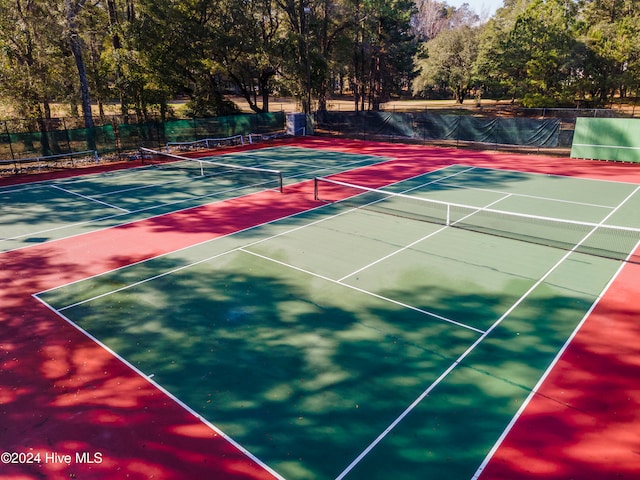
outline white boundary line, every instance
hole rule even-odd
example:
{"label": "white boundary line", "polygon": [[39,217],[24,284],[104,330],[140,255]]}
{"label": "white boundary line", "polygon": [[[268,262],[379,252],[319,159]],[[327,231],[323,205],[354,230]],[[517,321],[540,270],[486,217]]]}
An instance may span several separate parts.
{"label": "white boundary line", "polygon": [[[225,255],[233,253],[240,249],[232,249],[188,264],[178,267],[127,285],[86,299],[57,309],[57,311],[63,311],[87,303],[91,302],[128,289],[169,275],[215,259]],[[48,291],[54,290],[58,288],[63,288],[60,286]],[[34,295],[39,295],[45,292],[40,292]],[[87,280],[92,277],[89,277],[82,280]]]}
{"label": "white boundary line", "polygon": [[66,189],[54,184],[50,187],[72,195],[97,203],[104,205],[108,207],[122,211],[126,213],[131,213],[129,210],[116,206],[100,200],[95,199],[91,197]]}
{"label": "white boundary line", "polygon": [[[511,193],[514,197],[531,198],[531,199],[544,200],[560,203],[564,203],[584,206],[601,208],[608,209],[612,209],[616,207],[607,205],[594,204],[582,202],[567,200],[558,199],[550,197],[546,197],[526,194]],[[457,188],[462,190],[466,190],[481,191],[495,193],[505,193],[498,190],[480,188],[472,187],[468,187],[454,184],[444,183],[441,185]]]}
{"label": "white boundary line", "polygon": [[55,179],[40,180],[29,182],[11,185],[0,186],[0,194],[17,192],[42,187],[47,187],[54,183],[66,185],[71,185],[85,181],[91,181],[91,177],[112,177],[120,175],[131,175],[131,173],[140,170],[151,170],[149,165],[144,165],[140,166],[137,166],[100,172],[86,173],[79,173],[76,175],[68,177],[62,177]]}
{"label": "white boundary line", "polygon": [[[92,199],[129,192],[138,191],[153,188],[164,187],[168,185],[181,184],[191,184],[200,181],[210,181],[216,176],[205,176],[203,177],[187,178],[183,178],[160,183],[153,183],[146,185],[140,185],[133,187],[125,188],[118,190],[111,190],[88,198]],[[313,170],[308,170],[300,174],[284,177],[288,179],[292,179],[322,171],[331,170],[332,166],[318,168],[318,165],[305,165],[297,162],[289,161],[287,162],[306,167],[313,168]],[[156,163],[145,167],[144,173],[156,174],[157,178],[157,172],[166,172],[167,176],[176,176],[171,169],[159,167]],[[271,159],[271,163],[260,163],[256,165],[250,165],[247,167],[258,168],[264,168],[268,167],[274,163],[285,162],[285,160],[275,160]],[[363,163],[368,160],[358,160],[351,162],[345,163],[335,166],[337,168],[344,168]],[[257,187],[274,182],[276,180],[266,180],[263,182],[256,183],[242,187],[231,187],[234,188],[242,188]],[[74,185],[79,182],[58,182],[58,184],[67,185]],[[209,158],[216,158],[214,157],[202,157],[203,161]],[[261,158],[262,162],[270,158]],[[375,165],[370,162],[365,165]],[[57,186],[55,183],[47,186]],[[235,158],[240,154],[234,154]],[[368,156],[370,161],[372,156]],[[144,167],[135,167],[139,169]],[[202,198],[199,196],[193,198]],[[389,161],[388,159],[383,161]]]}
{"label": "white boundary line", "polygon": [[[139,264],[186,250],[200,246],[210,242],[215,242],[222,238],[226,238],[266,225],[275,223],[298,216],[302,216],[310,212],[328,207],[331,204],[323,204],[314,208],[295,213],[273,220],[268,221],[239,230],[234,232],[210,239],[169,252],[162,254],[94,275],[87,277],[38,292],[37,295],[80,282]],[[356,207],[328,216],[315,220],[268,237],[253,241],[247,244],[240,246],[245,248],[253,246],[290,233],[333,219],[351,212],[358,209]],[[449,166],[437,169],[429,173],[445,171]],[[241,247],[235,247],[225,252],[230,252],[236,250]],[[405,180],[408,180],[425,175],[424,173]],[[437,182],[439,180],[433,180],[432,182],[428,182],[423,185]],[[220,201],[226,201],[231,199],[224,199]],[[448,176],[458,174],[456,172]],[[107,226],[105,229],[112,228]]]}
{"label": "white boundary line", "polygon": [[[622,262],[618,269],[602,291],[597,297],[592,305],[583,317],[550,364],[521,406],[500,436],[472,477],[472,480],[477,480],[519,418],[538,391],[557,363],[593,311],[622,271],[626,264]],[[618,205],[614,211],[618,209],[640,190],[640,185]],[[631,257],[640,247],[640,240],[636,245],[634,250],[627,255],[627,259]]]}
{"label": "white boundary line", "polygon": [[611,145],[599,144],[585,144],[575,143],[571,146],[586,147],[606,148],[613,149],[634,150],[640,150],[640,147],[626,146]]}
{"label": "white boundary line", "polygon": [[481,334],[485,332],[469,325],[464,324],[437,314],[413,306],[360,288],[307,270],[260,254],[246,249],[240,246],[237,250],[277,264],[321,279],[350,289],[388,302],[417,312],[457,326],[463,328],[474,331]]}
{"label": "white boundary line", "polygon": [[[450,225],[446,225],[441,228],[387,255],[339,279],[338,281],[341,282],[352,276],[357,274],[370,267],[402,252],[427,239],[446,229]],[[465,216],[457,221],[462,221],[504,200],[511,197],[511,194],[508,194],[503,197],[496,200],[483,207],[478,207],[476,211]],[[452,225],[456,223],[455,221]]]}
{"label": "white boundary line", "polygon": [[[626,263],[621,263],[618,269],[583,317],[556,355],[539,380],[533,388],[505,429],[488,453],[485,458],[476,471],[471,480],[477,480],[480,476],[492,458],[527,407],[531,401],[537,394],[539,389],[555,367],[564,353],[589,317],[624,268]],[[639,241],[634,251],[640,248],[640,243]],[[632,252],[629,256],[634,255]]]}
{"label": "white boundary line", "polygon": [[[143,190],[149,188],[163,187],[182,183],[187,184],[195,183],[199,181],[210,181],[210,177],[205,176],[203,177],[199,176],[197,177],[192,177],[176,179],[169,181],[165,181],[161,183],[142,184],[137,186],[116,190],[112,190],[95,195],[96,198],[119,194],[139,190]],[[156,168],[152,170],[144,170],[153,174],[159,172],[167,172],[171,177],[171,175],[175,176],[171,170],[167,169],[162,170]],[[135,179],[139,180],[140,176]],[[153,180],[161,180],[157,178]],[[75,183],[71,183],[71,185],[75,185]]]}
{"label": "white boundary line", "polygon": [[[484,332],[480,338],[479,338],[447,369],[432,385],[407,408],[403,414],[394,421],[370,446],[362,453],[361,453],[359,457],[354,460],[350,466],[345,469],[337,479],[341,479],[351,471],[360,461],[365,456],[399,423],[413,408],[420,403],[421,400],[428,395],[428,393],[436,387],[461,361],[494,329],[519,305],[531,292],[551,274],[574,250],[571,250],[563,257],[541,278],[513,305],[508,311],[503,314],[501,318],[496,321],[489,329]],[[291,266],[278,261],[258,254],[247,250],[243,247],[240,248],[232,250],[231,251],[242,251],[249,254],[258,256],[270,261],[274,261],[298,270],[305,271],[297,267]],[[622,204],[626,202],[640,187],[639,187],[617,207],[616,206],[616,210],[622,206]],[[67,321],[73,325],[74,327],[79,328],[63,315],[61,313],[57,313]],[[183,405],[187,410],[191,412],[199,418],[200,417],[187,406]],[[600,223],[603,223],[611,215],[616,211],[614,210]],[[229,250],[216,256],[220,256],[230,252]],[[283,232],[275,236],[285,235],[284,234],[289,232]],[[103,345],[107,350],[117,356],[116,354]],[[201,263],[207,261],[207,259],[196,262]],[[178,269],[188,268],[189,264],[188,266],[183,266]],[[264,239],[253,243],[259,243],[267,239]],[[302,228],[309,225],[298,227],[295,230]],[[165,275],[171,272],[166,272],[160,276]],[[47,307],[55,311],[48,304]],[[354,287],[344,284],[350,288],[354,288]],[[102,344],[95,339],[93,340],[102,345]],[[164,391],[159,385],[158,384],[158,388]],[[40,302],[47,304],[38,298]],[[365,293],[369,293],[371,292],[362,291]],[[431,182],[434,183],[438,181],[438,180]],[[328,217],[329,218],[333,218],[336,216]],[[192,246],[184,248],[190,248],[194,246]],[[180,400],[175,399],[180,403]],[[423,312],[428,314],[430,312]],[[273,223],[271,222],[264,222],[267,223]],[[151,382],[155,385],[155,382]],[[359,291],[360,289],[355,288]],[[140,372],[143,376],[145,375]],[[316,221],[312,223],[317,223]],[[60,288],[59,286],[55,288]],[[80,330],[84,332],[81,328]],[[121,357],[117,357],[122,359],[124,361]],[[334,281],[329,279],[327,280]],[[410,308],[410,306],[406,306]],[[323,208],[322,207],[317,208]],[[384,298],[385,297],[379,297]]]}
{"label": "white boundary line", "polygon": [[[240,234],[247,231],[290,218],[325,207],[325,204],[303,212],[297,212],[293,214],[282,217],[276,220],[271,220],[236,231],[232,233],[209,239],[168,252],[135,262],[103,272],[85,277],[65,284],[61,284],[51,288],[35,293],[35,296],[62,288],[94,278],[98,277],[134,266],[183,251],[199,247],[208,243],[217,241],[222,238],[227,238],[233,235]],[[268,239],[264,239],[245,245],[248,246],[267,240]],[[221,253],[229,253],[237,249],[238,246]],[[273,238],[288,233],[288,231],[268,238]],[[204,259],[206,261],[220,254]],[[297,227],[296,229],[301,228],[305,227]],[[187,267],[192,264],[184,266]]]}
{"label": "white boundary line", "polygon": [[[132,215],[146,211],[170,206],[192,201],[210,198],[238,190],[243,190],[250,187],[235,187],[215,192],[211,194],[196,196],[176,201],[147,207],[125,213],[120,213],[99,218],[75,223],[67,224],[57,227],[40,231],[20,235],[0,240],[1,241],[15,240],[21,238],[30,236],[64,229],[74,227],[96,223],[126,215]],[[115,224],[87,232],[82,232],[64,237],[50,240],[45,243],[72,238],[77,236],[132,224],[140,221],[144,221],[192,209],[215,204],[226,201],[234,200],[269,191],[270,189],[257,191],[234,197],[223,198],[209,203],[202,203],[171,211],[151,216]],[[4,253],[31,247],[34,245],[26,245],[13,249],[5,250],[0,253]]]}
{"label": "white boundary line", "polygon": [[285,480],[283,477],[249,451],[242,446],[231,437],[225,433],[214,424],[210,422],[158,383],[152,379],[153,374],[146,374],[98,339],[77,325],[63,314],[53,308],[35,295],[33,295],[39,302],[59,316],[69,324],[119,360],[125,365],[168,397],[192,415],[198,420],[210,428],[245,455],[261,467],[278,479]]}
{"label": "white boundary line", "polygon": [[[128,289],[165,276],[217,258],[221,256],[239,251],[262,258],[281,265],[307,274],[380,299],[460,327],[482,334],[482,330],[476,328],[434,313],[388,298],[330,278],[262,255],[248,250],[247,248],[328,220],[333,219],[358,209],[351,209],[279,233],[275,235],[246,244],[186,265],[181,266],[111,291],[58,308],[58,311],[63,311]],[[70,285],[66,284],[35,294],[37,295]],[[424,238],[429,237],[447,228],[443,227]],[[77,282],[83,281],[92,277],[88,277]],[[436,180],[428,183],[438,182]]]}
{"label": "white boundary line", "polygon": [[[75,281],[33,294],[32,295],[35,299],[57,315],[88,338],[108,352],[139,375],[156,388],[162,392],[197,419],[217,433],[232,445],[249,458],[276,478],[280,480],[286,480],[270,467],[222,431],[214,424],[208,421],[185,403],[152,379],[153,374],[147,375],[116,352],[85,330],[71,320],[62,313],[63,309],[57,310],[55,309],[42,299],[37,296],[40,294],[103,275],[109,272],[104,273],[81,279]],[[157,278],[179,270],[187,268],[198,263],[202,263],[217,257],[233,252],[242,250],[243,252],[242,248],[233,249],[188,265],[184,265],[169,272],[157,275],[152,278]],[[313,209],[299,212],[277,220],[278,221],[304,214],[310,211],[318,209],[326,208],[326,205],[321,205]],[[155,257],[156,258],[168,255],[178,251],[192,248],[215,240],[216,239],[204,241],[200,244],[193,245]],[[111,271],[120,270],[136,264],[140,264],[152,259],[146,259],[144,260],[112,270]],[[262,224],[253,226],[234,233],[238,233],[271,223],[275,221],[269,221]],[[269,238],[273,238],[283,235],[290,231],[286,231]],[[289,230],[292,231],[304,228],[309,224]],[[444,170],[449,167],[444,167],[428,173]],[[252,245],[263,241],[265,239],[249,244]],[[334,218],[338,216],[337,214],[327,218]],[[77,305],[85,302],[79,302],[74,305]],[[98,298],[107,294],[94,297]],[[119,291],[125,288],[114,290]],[[139,284],[144,282],[136,282]],[[312,223],[317,223],[321,220]]]}
{"label": "white boundary line", "polygon": [[[210,194],[198,196],[143,208],[120,214],[116,214],[80,222],[67,224],[48,229],[0,239],[0,243],[4,241],[16,240],[18,239],[84,225],[88,225],[116,218],[120,216],[137,214],[146,211],[192,201],[213,197],[235,191],[252,187],[244,186],[242,187],[233,187],[218,191]],[[64,237],[49,240],[44,243],[76,237],[77,236],[132,224],[143,220],[147,220],[200,207],[204,205],[209,205],[221,202],[255,194],[254,192],[236,197],[221,199],[213,202],[191,206],[180,209],[143,218],[107,226],[90,232],[82,232]],[[150,166],[143,166],[130,169],[118,170],[96,174],[88,174],[84,177],[91,175],[106,175],[113,173],[131,172],[132,170],[143,169],[148,170]],[[32,247],[34,245],[25,245],[14,249],[0,250],[0,254]],[[38,187],[49,187],[53,185],[47,181],[37,182],[27,185],[34,185],[39,182]],[[452,166],[445,166],[416,176],[420,176],[443,170]],[[372,166],[388,162],[390,159],[384,158],[376,163],[365,164],[365,166]],[[363,161],[351,162],[338,167],[344,167],[365,162]],[[286,178],[293,179],[305,175],[307,173]],[[382,158],[369,155],[369,159]],[[323,171],[329,168],[323,168],[315,171]],[[66,184],[73,184],[74,182],[63,183]],[[335,174],[346,173],[344,172],[339,172]],[[160,186],[163,184],[157,184],[156,186]]]}
{"label": "white boundary line", "polygon": [[[542,283],[595,231],[595,228],[590,232],[575,246],[570,250],[561,258],[534,284],[493,324],[464,352],[406,409],[375,439],[336,477],[336,480],[341,480],[355,468],[358,464],[377,445],[446,377],[458,365],[499,325]],[[612,215],[640,189],[638,185],[635,190],[630,194],[608,215],[600,223],[602,224]]]}
{"label": "white boundary line", "polygon": [[[489,167],[480,165],[476,165],[475,168],[480,169],[497,171],[501,171],[545,177],[569,178],[579,180],[620,184],[636,186],[638,185],[638,183],[615,180],[596,178],[581,176],[577,176],[566,174],[548,173],[525,170],[517,170],[505,168]],[[533,165],[534,169],[537,166]],[[574,160],[570,158],[567,160]],[[591,161],[595,161],[592,158]],[[599,163],[603,162],[598,161]]]}

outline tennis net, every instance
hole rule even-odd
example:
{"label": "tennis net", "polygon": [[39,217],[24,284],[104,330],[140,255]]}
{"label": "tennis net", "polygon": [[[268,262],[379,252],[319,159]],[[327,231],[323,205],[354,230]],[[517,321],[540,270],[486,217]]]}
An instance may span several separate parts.
{"label": "tennis net", "polygon": [[320,201],[337,202],[350,208],[365,209],[389,215],[486,234],[612,259],[636,263],[640,263],[640,229],[627,227],[577,221],[525,214],[439,201],[346,183],[317,176],[314,180],[314,198]]}
{"label": "tennis net", "polygon": [[283,193],[283,178],[282,171],[217,162],[206,159],[191,158],[150,149],[144,147],[139,149],[143,165],[154,165],[162,169],[170,169],[185,172],[192,177],[215,177],[219,176],[240,185],[277,189]]}
{"label": "tennis net", "polygon": [[187,151],[218,148],[229,147],[239,145],[244,145],[245,143],[243,135],[237,135],[233,136],[220,138],[207,138],[193,141],[183,142],[167,142],[166,146],[167,152],[174,151]]}

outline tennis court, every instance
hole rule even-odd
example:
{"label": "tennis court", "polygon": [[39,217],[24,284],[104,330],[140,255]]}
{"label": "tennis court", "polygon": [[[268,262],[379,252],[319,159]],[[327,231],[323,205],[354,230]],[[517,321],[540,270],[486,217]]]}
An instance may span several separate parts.
{"label": "tennis court", "polygon": [[[180,161],[175,157],[156,158],[165,162],[149,163],[136,168],[20,185],[0,187],[0,251],[5,251],[127,223],[253,193],[267,189],[279,190],[286,184],[295,183],[313,176],[333,173],[384,160],[370,155],[346,154],[319,151],[310,157],[309,150],[292,147],[276,147]],[[158,157],[162,152],[153,152]]]}
{"label": "tennis court", "polygon": [[[234,444],[275,477],[294,479],[433,478],[468,479],[481,474],[486,458],[626,262],[637,262],[640,188],[637,184],[538,174],[460,164],[441,166],[376,190],[353,185],[356,175],[333,173],[380,162],[381,158],[315,150],[282,148],[274,161],[256,163],[256,156],[274,156],[274,151],[233,155],[233,162],[282,170],[288,180],[330,176],[305,185],[305,198],[316,197],[313,208],[37,293],[39,301],[95,340]],[[162,187],[146,207],[164,209],[178,194]],[[116,196],[100,197],[106,203],[134,212],[132,205]],[[119,191],[123,179],[109,176],[100,179]],[[87,196],[83,183],[68,185]],[[108,211],[91,217],[91,226]]]}

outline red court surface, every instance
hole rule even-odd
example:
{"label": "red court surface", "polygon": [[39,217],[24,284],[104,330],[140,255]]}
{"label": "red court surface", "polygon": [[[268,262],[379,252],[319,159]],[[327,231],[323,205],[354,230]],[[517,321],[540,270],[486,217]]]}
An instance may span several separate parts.
{"label": "red court surface", "polygon": [[[273,478],[269,471],[153,385],[33,298],[31,294],[201,242],[314,207],[311,183],[285,187],[285,193],[265,192],[1,254],[0,259],[0,452],[22,452],[24,460],[39,453],[41,462],[0,464],[0,479],[74,478],[249,479]],[[628,263],[621,272],[538,389],[481,474],[480,479],[577,479],[640,478],[640,300],[640,265]],[[384,156],[393,160],[385,164],[366,167],[339,176],[343,180],[370,186],[379,186],[448,165],[455,164],[640,183],[640,165],[608,163],[548,157],[330,139],[312,138],[291,145]]]}

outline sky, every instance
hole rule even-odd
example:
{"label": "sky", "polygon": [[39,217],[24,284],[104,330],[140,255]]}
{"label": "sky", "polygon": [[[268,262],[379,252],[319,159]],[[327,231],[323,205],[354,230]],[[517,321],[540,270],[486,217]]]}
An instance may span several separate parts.
{"label": "sky", "polygon": [[503,5],[503,0],[446,0],[446,3],[453,6],[458,7],[464,3],[468,3],[472,10],[478,14],[482,16],[486,12],[489,16],[493,16],[498,8],[501,8]]}

